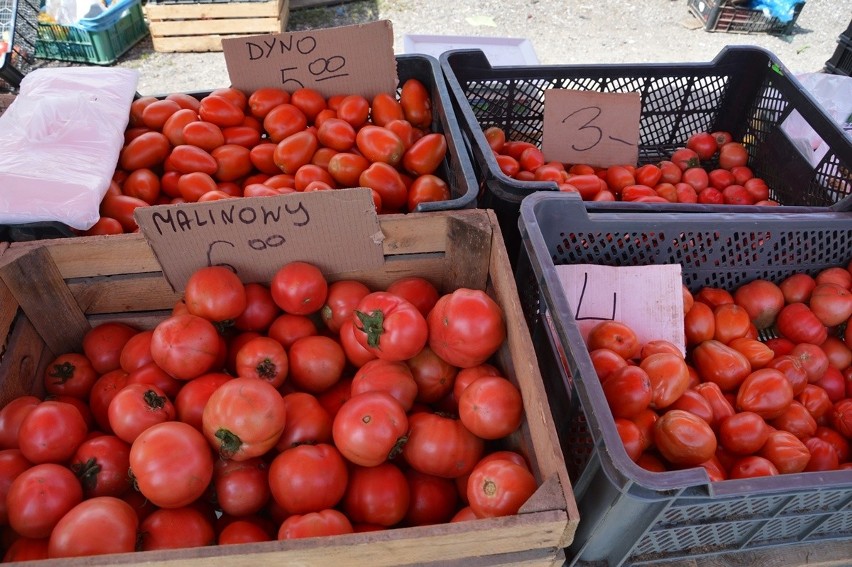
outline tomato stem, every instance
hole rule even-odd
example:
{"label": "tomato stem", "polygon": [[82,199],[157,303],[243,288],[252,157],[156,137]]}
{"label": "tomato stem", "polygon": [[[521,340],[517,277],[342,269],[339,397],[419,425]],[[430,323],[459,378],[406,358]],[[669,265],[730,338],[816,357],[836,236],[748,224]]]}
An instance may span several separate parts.
{"label": "tomato stem", "polygon": [[270,380],[275,377],[277,373],[276,366],[274,362],[268,358],[266,358],[256,365],[256,371],[259,377],[268,380]]}
{"label": "tomato stem", "polygon": [[361,324],[361,329],[367,336],[367,340],[369,347],[378,348],[380,338],[384,331],[383,327],[384,313],[377,309],[368,314],[358,311],[354,311]]}
{"label": "tomato stem", "polygon": [[53,365],[53,368],[49,375],[58,379],[53,384],[63,384],[67,381],[72,378],[76,367],[70,362],[66,361],[62,363]]}
{"label": "tomato stem", "polygon": [[401,454],[405,445],[408,441],[410,435],[406,434],[399,437],[394,445],[390,451],[388,455],[388,460],[392,460]]}
{"label": "tomato stem", "polygon": [[72,464],[71,469],[80,481],[85,491],[90,492],[95,490],[97,486],[98,476],[101,470],[101,467],[95,458],[91,457],[84,462]]}
{"label": "tomato stem", "polygon": [[160,396],[152,390],[147,390],[143,395],[144,400],[150,409],[155,410],[162,409],[165,405],[167,400],[166,400],[165,396]]}
{"label": "tomato stem", "polygon": [[225,429],[220,428],[215,432],[215,437],[221,441],[219,452],[220,456],[224,459],[231,459],[237,452],[242,444],[241,439],[233,433]]}

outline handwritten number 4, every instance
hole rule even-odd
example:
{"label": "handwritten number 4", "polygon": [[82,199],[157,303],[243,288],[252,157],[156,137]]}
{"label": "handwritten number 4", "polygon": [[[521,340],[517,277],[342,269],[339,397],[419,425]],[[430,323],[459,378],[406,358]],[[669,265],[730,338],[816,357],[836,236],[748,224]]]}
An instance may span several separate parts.
{"label": "handwritten number 4", "polygon": [[[603,132],[601,128],[593,124],[596,119],[599,118],[602,112],[601,108],[596,106],[591,106],[578,109],[565,117],[562,121],[563,124],[576,115],[587,111],[591,111],[592,115],[577,131],[581,132],[584,130],[591,130],[596,137],[592,143],[585,147],[580,147],[572,143],[572,150],[580,152],[587,151],[597,146],[603,138]],[[607,134],[608,139],[628,145],[632,145],[631,143],[622,139]]]}

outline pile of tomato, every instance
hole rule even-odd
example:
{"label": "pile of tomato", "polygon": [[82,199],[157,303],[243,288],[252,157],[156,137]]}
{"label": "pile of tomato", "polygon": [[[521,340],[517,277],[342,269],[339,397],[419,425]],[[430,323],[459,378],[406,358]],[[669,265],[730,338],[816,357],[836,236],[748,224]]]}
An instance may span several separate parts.
{"label": "pile of tomato", "polygon": [[184,93],[173,93],[161,99],[150,96],[139,97],[131,105],[129,123],[113,180],[100,207],[100,220],[84,234],[110,234],[136,231],[133,210],[146,205],[209,201],[234,197],[267,196],[296,192],[352,187],[370,187],[377,211],[385,213],[413,211],[420,203],[451,199],[451,191],[446,181],[435,174],[448,152],[444,134],[432,131],[433,101],[423,82],[411,77],[402,84],[399,96],[383,92],[370,99],[355,94],[325,97],[314,89],[305,87],[291,92],[278,88],[262,88],[248,94],[235,88],[220,88],[199,99]]}
{"label": "pile of tomato", "polygon": [[629,457],[645,469],[659,472],[699,466],[706,469],[711,482],[800,472],[851,469],[852,403],[852,261],[849,266],[828,268],[813,276],[798,272],[777,284],[763,279],[754,280],[733,291],[706,286],[693,295],[684,287],[686,358],[673,343],[658,340],[640,344],[630,326],[612,320],[598,325],[588,334],[587,345],[619,434]]}
{"label": "pile of tomato", "polygon": [[[603,168],[582,164],[565,164],[555,161],[546,162],[542,150],[530,142],[506,140],[504,131],[498,127],[489,127],[483,132],[503,174],[516,180],[554,182],[560,191],[579,193],[585,201],[614,201],[660,203],[689,203],[745,205],[779,205],[771,199],[768,185],[748,167],[748,152],[742,143],[734,141],[729,132],[697,132],[689,137],[685,146],[675,150],[668,160],[638,166],[620,165]],[[717,164],[709,172],[705,167],[712,163]]]}
{"label": "pile of tomato", "polygon": [[533,494],[538,485],[524,456],[503,442],[523,421],[523,402],[519,389],[488,361],[506,340],[503,309],[483,291],[461,288],[442,294],[424,277],[404,277],[378,292],[355,280],[329,281],[310,263],[294,262],[280,268],[269,284],[244,283],[226,267],[201,268],[190,278],[181,301],[154,328],[141,330],[119,321],[102,323],[86,333],[80,352],[59,355],[44,372],[45,398],[28,395],[16,398],[0,409],[0,533],[6,561],[311,537],[511,515]]}

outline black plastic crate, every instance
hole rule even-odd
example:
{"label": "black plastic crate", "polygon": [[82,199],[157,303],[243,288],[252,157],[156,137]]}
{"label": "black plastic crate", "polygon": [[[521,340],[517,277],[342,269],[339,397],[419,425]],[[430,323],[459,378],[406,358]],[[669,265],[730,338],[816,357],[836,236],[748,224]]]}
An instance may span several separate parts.
{"label": "black plastic crate", "polygon": [[[674,149],[685,145],[689,135],[699,131],[727,130],[748,148],[750,168],[770,186],[770,197],[784,205],[839,210],[852,210],[852,141],[773,54],[755,46],[728,46],[713,61],[705,63],[514,66],[492,67],[482,50],[460,50],[445,52],[440,59],[464,133],[468,137],[480,186],[479,206],[496,210],[512,260],[520,246],[517,223],[521,199],[535,191],[557,191],[556,183],[515,180],[502,173],[483,133],[485,127],[500,126],[508,139],[528,141],[540,146],[543,132],[544,90],[555,88],[574,89],[604,92],[640,92],[642,99],[639,146],[639,165],[668,159]],[[828,146],[829,150],[816,167],[794,146],[781,124],[796,111]],[[638,211],[714,211],[761,212],[765,207],[748,206],[588,202],[586,207]]]}
{"label": "black plastic crate", "polygon": [[793,474],[711,483],[702,467],[654,474],[633,463],[624,450],[588,352],[556,273],[556,264],[590,263],[621,266],[678,263],[682,266],[684,283],[694,292],[704,285],[731,288],[760,277],[778,282],[795,271],[815,274],[823,268],[846,264],[852,255],[852,214],[826,211],[806,214],[771,212],[760,215],[736,213],[640,213],[587,211],[577,195],[540,192],[523,200],[519,222],[524,244],[516,278],[577,501],[581,520],[567,556],[569,565],[655,564],[668,559],[686,559],[738,551],[763,550],[789,544],[852,543],[852,470]]}
{"label": "black plastic crate", "polygon": [[838,45],[833,55],[826,63],[826,70],[831,73],[847,76],[852,76],[852,21],[845,32],[841,33],[837,41]]}
{"label": "black plastic crate", "polygon": [[776,17],[766,15],[763,11],[735,4],[730,0],[688,0],[688,8],[694,15],[702,21],[705,30],[711,32],[741,33],[745,34],[764,33],[768,34],[789,35],[792,31],[798,17],[805,4],[804,0],[794,5],[791,19],[785,22]]}
{"label": "black plastic crate", "polygon": [[0,0],[0,42],[4,47],[0,49],[0,92],[16,92],[24,75],[36,66],[36,45],[39,5],[38,0]]}

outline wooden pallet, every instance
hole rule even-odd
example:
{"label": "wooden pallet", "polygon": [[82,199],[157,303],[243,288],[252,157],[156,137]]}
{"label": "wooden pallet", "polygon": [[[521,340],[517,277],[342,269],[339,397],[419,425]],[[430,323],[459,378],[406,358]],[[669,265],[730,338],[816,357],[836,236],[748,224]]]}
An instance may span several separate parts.
{"label": "wooden pallet", "polygon": [[145,10],[155,51],[162,52],[202,52],[222,50],[222,39],[264,33],[280,33],[286,29],[289,13],[289,0],[270,0],[265,2],[191,3],[165,4],[147,3]]}

